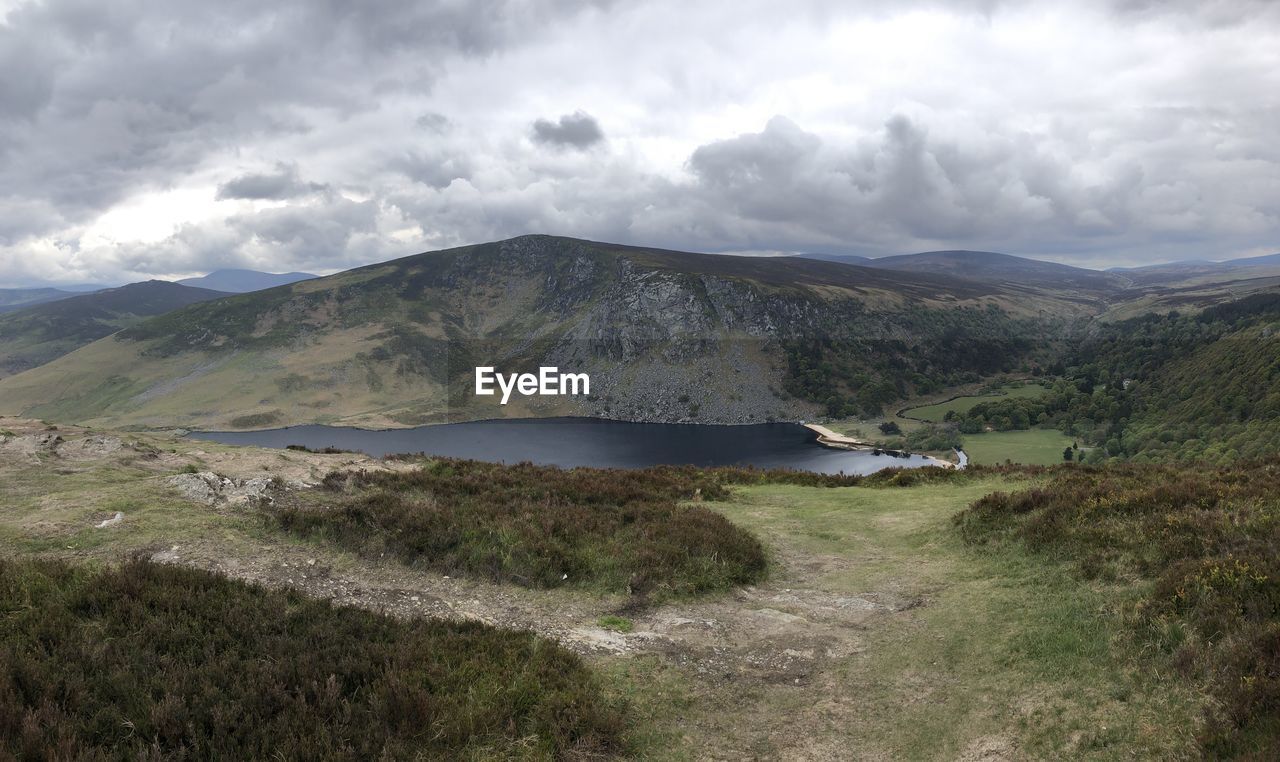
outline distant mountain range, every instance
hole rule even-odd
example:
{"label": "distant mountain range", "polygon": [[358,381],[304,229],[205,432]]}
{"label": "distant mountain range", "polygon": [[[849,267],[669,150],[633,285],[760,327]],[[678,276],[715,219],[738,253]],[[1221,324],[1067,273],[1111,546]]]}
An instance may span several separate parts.
{"label": "distant mountain range", "polygon": [[0,316],[0,377],[11,375],[45,364],[96,340],[148,318],[199,302],[226,296],[221,292],[189,287],[165,281],[148,281],[81,295],[66,294],[53,300],[29,306]]}
{"label": "distant mountain range", "polygon": [[[221,428],[317,422],[384,427],[448,420],[538,415],[587,415],[639,420],[761,421],[812,417],[824,410],[874,411],[921,385],[935,386],[1015,367],[1039,350],[1043,313],[1060,320],[1086,316],[1093,307],[1050,294],[924,272],[903,272],[798,258],[767,258],[698,254],[535,235],[407,257],[292,285],[195,304],[136,325],[34,370],[0,381],[0,403],[9,411],[67,420]],[[478,364],[514,373],[548,365],[592,374],[590,398],[522,398],[505,407],[470,393]]]}
{"label": "distant mountain range", "polygon": [[38,304],[74,296],[72,292],[50,287],[48,288],[22,288],[0,289],[0,313],[23,309]]}
{"label": "distant mountain range", "polygon": [[[875,413],[907,396],[1050,362],[1056,345],[1094,320],[1194,309],[1280,288],[1280,274],[1261,266],[1241,266],[1219,276],[1102,272],[992,252],[939,251],[869,260],[835,256],[759,257],[699,254],[530,234],[509,240],[420,254],[297,283],[305,274],[270,275],[295,282],[234,296],[175,283],[151,282],[37,305],[0,317],[0,373],[28,370],[0,381],[0,411],[97,424],[237,428],[312,422],[384,427],[463,419],[541,415],[585,415],[640,420],[757,421]],[[476,365],[496,365],[505,373],[551,365],[592,374],[590,398],[522,399],[500,408],[467,392]],[[188,280],[248,289],[276,282],[235,271]]]}
{"label": "distant mountain range", "polygon": [[1177,262],[1131,267],[1110,267],[1108,271],[1127,272],[1135,272],[1159,270],[1192,269],[1212,268],[1227,269],[1246,267],[1271,266],[1280,265],[1280,253],[1275,254],[1219,261],[1205,260],[1189,260]]}
{"label": "distant mountain range", "polygon": [[879,258],[868,261],[865,266],[909,272],[926,272],[985,281],[1053,289],[1080,289],[1104,293],[1124,288],[1129,284],[1126,279],[1112,274],[1050,262],[985,251],[945,250]]}
{"label": "distant mountain range", "polygon": [[212,272],[205,276],[183,279],[176,282],[182,285],[231,293],[247,293],[290,284],[296,282],[316,278],[314,274],[300,272],[278,273],[271,273],[242,269],[223,269]]}
{"label": "distant mountain range", "polygon": [[[182,279],[175,282],[180,285],[219,292],[223,294],[246,293],[271,288],[317,277],[313,274],[300,272],[272,273],[243,269],[225,269],[212,272],[205,276]],[[60,284],[56,286],[39,286],[27,288],[10,288],[0,289],[0,314],[17,311],[39,304],[56,301],[88,293],[94,293],[117,287],[100,284],[80,284],[64,285]]]}

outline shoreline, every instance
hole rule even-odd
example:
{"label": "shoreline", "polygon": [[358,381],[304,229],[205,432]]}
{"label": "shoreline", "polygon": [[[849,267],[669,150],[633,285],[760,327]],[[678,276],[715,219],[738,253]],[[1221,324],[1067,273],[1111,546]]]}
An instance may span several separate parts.
{"label": "shoreline", "polygon": [[[817,434],[817,440],[820,445],[836,449],[877,451],[895,455],[899,453],[910,454],[903,451],[887,449],[874,444],[843,435],[819,424],[805,423],[800,424]],[[938,466],[953,469],[962,469],[963,465],[927,454],[913,453],[930,461]]]}

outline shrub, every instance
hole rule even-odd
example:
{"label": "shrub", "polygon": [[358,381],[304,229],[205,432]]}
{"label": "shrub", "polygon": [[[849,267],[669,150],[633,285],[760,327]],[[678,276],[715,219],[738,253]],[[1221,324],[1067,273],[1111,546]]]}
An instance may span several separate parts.
{"label": "shrub", "polygon": [[50,562],[0,560],[0,756],[27,759],[380,759],[598,755],[618,752],[624,719],[619,709],[602,698],[598,683],[577,656],[528,632],[507,631],[474,622],[399,621],[380,615],[235,582],[205,572],[140,562],[95,572]]}
{"label": "shrub", "polygon": [[1058,468],[1049,484],[1014,494],[994,493],[979,500],[955,518],[961,532],[972,543],[1014,540],[1075,563],[1086,577],[1123,574],[1150,582],[1148,593],[1132,617],[1140,637],[1147,637],[1162,653],[1176,651],[1180,668],[1209,684],[1221,707],[1212,712],[1201,740],[1208,755],[1276,758],[1280,753],[1280,458],[1223,467],[1122,464]]}
{"label": "shrub", "polygon": [[681,467],[640,470],[563,469],[523,464],[511,466],[440,458],[412,471],[329,474],[321,489],[271,508],[274,520],[286,530],[304,535],[318,535],[370,555],[390,554],[406,563],[453,574],[466,574],[538,588],[570,585],[637,594],[694,594],[758,581],[765,571],[765,555],[759,540],[712,510],[677,502],[686,498],[717,499],[727,495],[724,476]]}
{"label": "shrub", "polygon": [[259,428],[271,425],[281,420],[279,411],[269,411],[243,415],[231,419],[230,423],[233,428]]}

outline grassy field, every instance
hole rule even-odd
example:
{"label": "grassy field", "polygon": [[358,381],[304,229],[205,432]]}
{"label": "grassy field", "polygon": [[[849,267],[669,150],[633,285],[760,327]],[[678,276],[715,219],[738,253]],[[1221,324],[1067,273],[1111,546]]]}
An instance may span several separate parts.
{"label": "grassy field", "polygon": [[1057,430],[1037,428],[1017,431],[989,432],[964,436],[964,449],[974,464],[1001,464],[1008,460],[1014,463],[1030,465],[1053,465],[1063,462],[1063,450],[1078,441]]}
{"label": "grassy field", "polygon": [[[804,690],[728,688],[725,694],[704,694],[691,704],[671,700],[681,676],[667,664],[638,661],[628,667],[635,705],[659,737],[677,724],[696,745],[701,733],[733,734],[761,758],[785,756],[798,734],[814,753],[897,759],[1018,758],[1183,758],[1194,755],[1193,739],[1202,698],[1180,685],[1158,680],[1134,666],[1133,654],[1116,644],[1116,625],[1105,613],[1134,594],[1124,586],[1082,581],[1068,569],[1008,546],[992,553],[967,547],[952,529],[952,515],[991,490],[1012,488],[1028,482],[984,479],[898,489],[857,487],[837,489],[778,486],[744,487],[732,502],[715,506],[734,522],[763,536],[780,562],[778,586],[812,585],[834,596],[865,596],[872,591],[890,591],[921,603],[885,622],[869,624],[858,634],[857,653],[836,661],[829,673]],[[734,705],[735,717],[708,716]],[[807,559],[788,568],[787,559]],[[814,575],[805,571],[821,560]]]}
{"label": "grassy field", "polygon": [[1037,384],[1029,384],[1005,386],[997,393],[959,397],[949,401],[907,409],[903,411],[905,417],[912,418],[934,423],[941,423],[948,411],[966,412],[978,404],[1007,397],[1022,398],[1035,398],[1044,394],[1045,388]]}

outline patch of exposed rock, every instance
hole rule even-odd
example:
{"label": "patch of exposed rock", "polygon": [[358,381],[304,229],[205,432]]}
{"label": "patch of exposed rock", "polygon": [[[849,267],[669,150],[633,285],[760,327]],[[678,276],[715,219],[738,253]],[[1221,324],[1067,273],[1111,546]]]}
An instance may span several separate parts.
{"label": "patch of exposed rock", "polygon": [[115,453],[126,447],[121,439],[114,436],[97,434],[62,442],[56,446],[56,453],[64,458],[77,459],[94,459],[104,457]]}
{"label": "patch of exposed rock", "polygon": [[64,441],[62,437],[55,432],[42,432],[37,434],[17,435],[12,435],[0,437],[0,452],[31,457],[37,457],[43,454],[55,454],[58,448]]}
{"label": "patch of exposed rock", "polygon": [[212,472],[207,471],[170,476],[165,482],[178,490],[185,498],[208,505],[226,504],[234,506],[246,506],[273,502],[272,493],[280,489],[304,487],[301,483],[287,483],[271,477],[256,477],[245,479],[235,479]]}

